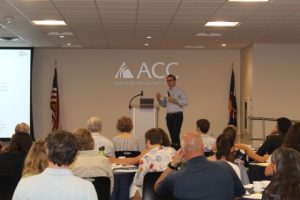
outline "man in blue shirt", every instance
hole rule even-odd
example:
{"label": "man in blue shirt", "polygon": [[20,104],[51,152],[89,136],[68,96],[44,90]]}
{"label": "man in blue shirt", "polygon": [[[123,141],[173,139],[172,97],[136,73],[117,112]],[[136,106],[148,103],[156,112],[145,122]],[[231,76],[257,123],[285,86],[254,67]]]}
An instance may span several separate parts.
{"label": "man in blue shirt", "polygon": [[[204,155],[204,145],[201,137],[202,136],[195,132],[187,132],[182,138],[181,143],[182,147],[177,152],[173,159],[173,161],[169,163],[168,167],[161,175],[158,179],[155,185],[155,191],[161,196],[172,196],[176,199],[183,200],[231,200],[244,194],[245,194],[245,190],[240,180],[230,165],[223,161],[209,161]],[[177,171],[178,166],[182,161],[186,162],[185,166],[181,169]]]}
{"label": "man in blue shirt", "polygon": [[160,106],[168,108],[167,109],[167,117],[166,115],[167,126],[171,137],[172,143],[172,144],[175,148],[179,148],[180,144],[180,140],[179,137],[182,124],[183,120],[183,110],[184,106],[187,106],[187,98],[185,93],[181,88],[177,87],[176,86],[176,76],[169,74],[167,77],[167,84],[169,88],[166,95],[164,96],[163,97],[161,93],[157,93],[157,99],[160,105]]}

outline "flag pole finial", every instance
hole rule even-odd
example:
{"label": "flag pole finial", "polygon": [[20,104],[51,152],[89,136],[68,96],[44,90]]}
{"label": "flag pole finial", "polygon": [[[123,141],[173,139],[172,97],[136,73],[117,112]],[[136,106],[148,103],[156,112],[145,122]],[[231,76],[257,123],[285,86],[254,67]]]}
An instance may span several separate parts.
{"label": "flag pole finial", "polygon": [[232,64],[231,68],[234,69],[234,62],[232,60]]}
{"label": "flag pole finial", "polygon": [[54,68],[57,68],[58,65],[58,61],[56,59],[54,62]]}

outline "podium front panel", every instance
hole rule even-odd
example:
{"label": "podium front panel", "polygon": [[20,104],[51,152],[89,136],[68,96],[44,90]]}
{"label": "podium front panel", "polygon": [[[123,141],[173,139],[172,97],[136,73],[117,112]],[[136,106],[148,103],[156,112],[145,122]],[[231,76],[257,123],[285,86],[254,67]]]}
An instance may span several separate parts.
{"label": "podium front panel", "polygon": [[132,118],[134,127],[133,132],[133,133],[137,139],[138,137],[139,144],[139,148],[141,152],[144,148],[145,150],[145,132],[152,128],[157,128],[158,126],[158,109],[157,107],[151,108],[147,108],[133,107],[131,111]]}

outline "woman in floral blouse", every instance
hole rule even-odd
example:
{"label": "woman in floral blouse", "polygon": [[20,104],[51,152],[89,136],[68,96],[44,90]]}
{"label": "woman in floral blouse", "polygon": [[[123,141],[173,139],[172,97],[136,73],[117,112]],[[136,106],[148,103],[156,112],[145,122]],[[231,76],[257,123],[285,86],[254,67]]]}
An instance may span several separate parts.
{"label": "woman in floral blouse", "polygon": [[132,184],[130,188],[130,198],[133,199],[141,199],[144,176],[149,172],[154,172],[163,171],[167,168],[168,164],[168,163],[172,161],[172,157],[176,154],[174,149],[170,147],[166,147],[162,146],[162,142],[163,140],[161,132],[163,130],[158,128],[154,128],[149,130],[145,133],[145,136],[147,148],[150,148],[151,150],[143,156],[140,160],[138,171],[136,173]]}

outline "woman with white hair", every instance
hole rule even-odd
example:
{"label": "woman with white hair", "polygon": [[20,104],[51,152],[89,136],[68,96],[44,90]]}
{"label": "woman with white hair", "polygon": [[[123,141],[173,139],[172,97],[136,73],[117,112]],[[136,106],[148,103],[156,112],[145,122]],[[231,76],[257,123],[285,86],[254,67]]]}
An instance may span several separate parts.
{"label": "woman with white hair", "polygon": [[96,151],[102,150],[104,151],[104,155],[110,157],[114,157],[114,149],[112,141],[101,134],[102,127],[102,123],[100,119],[97,117],[91,117],[87,122],[87,128],[91,133],[95,143],[95,147],[94,145]]}

